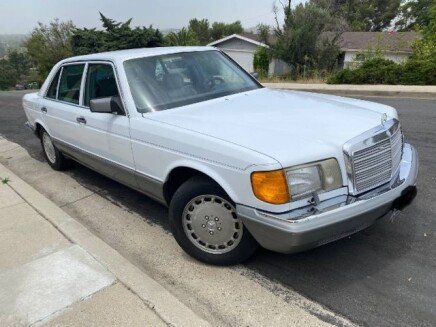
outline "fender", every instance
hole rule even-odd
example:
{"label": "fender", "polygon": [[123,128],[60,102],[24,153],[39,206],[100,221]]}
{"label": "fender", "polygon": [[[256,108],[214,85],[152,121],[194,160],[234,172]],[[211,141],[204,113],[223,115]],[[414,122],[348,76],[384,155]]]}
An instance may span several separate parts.
{"label": "fender", "polygon": [[47,131],[48,134],[51,135],[51,131],[50,130],[47,126],[42,120],[43,119],[37,118],[34,122],[34,131],[37,136],[40,136],[37,133],[39,132],[39,128],[38,130],[37,125],[40,125],[40,127]]}
{"label": "fender", "polygon": [[233,189],[229,183],[222,176],[223,174],[218,173],[217,169],[226,170],[234,170],[226,167],[215,166],[218,168],[214,168],[211,164],[187,159],[183,159],[174,161],[166,168],[164,174],[165,178],[164,183],[168,181],[168,178],[171,172],[172,171],[177,168],[184,167],[193,169],[199,171],[212,179],[221,186],[224,190],[235,203],[239,203],[239,198],[237,194]]}

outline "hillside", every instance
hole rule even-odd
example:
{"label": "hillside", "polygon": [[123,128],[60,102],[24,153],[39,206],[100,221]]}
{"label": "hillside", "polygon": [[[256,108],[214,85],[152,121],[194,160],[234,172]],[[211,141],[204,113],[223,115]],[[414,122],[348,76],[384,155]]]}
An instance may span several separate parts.
{"label": "hillside", "polygon": [[0,58],[4,56],[6,53],[8,49],[12,49],[20,47],[22,43],[25,39],[27,35],[21,34],[0,34]]}

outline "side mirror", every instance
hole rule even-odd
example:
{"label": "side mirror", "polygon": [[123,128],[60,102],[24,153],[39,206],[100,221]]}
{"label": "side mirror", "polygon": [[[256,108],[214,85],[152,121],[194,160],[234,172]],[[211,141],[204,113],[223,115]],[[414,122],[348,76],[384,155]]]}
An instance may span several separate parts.
{"label": "side mirror", "polygon": [[251,73],[252,77],[253,77],[257,80],[259,76],[257,72],[253,72]]}
{"label": "side mirror", "polygon": [[118,96],[111,96],[113,97],[109,97],[94,99],[90,100],[90,108],[91,112],[101,113],[124,114],[126,114],[125,113],[121,100],[122,99]]}

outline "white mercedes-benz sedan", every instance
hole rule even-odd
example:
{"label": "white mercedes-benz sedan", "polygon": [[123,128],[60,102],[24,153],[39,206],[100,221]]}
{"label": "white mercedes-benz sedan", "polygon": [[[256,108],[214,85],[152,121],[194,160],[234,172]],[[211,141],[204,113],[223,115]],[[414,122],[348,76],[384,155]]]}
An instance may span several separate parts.
{"label": "white mercedes-benz sedan", "polygon": [[73,159],[168,206],[172,234],[183,249],[197,259],[211,264],[225,265],[240,262],[251,256],[259,246],[278,252],[289,253],[305,250],[339,239],[368,227],[378,219],[409,204],[415,196],[418,167],[417,151],[409,144],[405,144],[396,109],[385,105],[342,97],[301,92],[272,90],[264,87],[224,53],[212,47],[173,47],[117,51],[69,58],[58,63],[53,69],[39,92],[26,94],[23,99],[23,106],[28,119],[27,124],[40,139],[47,163],[57,171],[66,168]]}

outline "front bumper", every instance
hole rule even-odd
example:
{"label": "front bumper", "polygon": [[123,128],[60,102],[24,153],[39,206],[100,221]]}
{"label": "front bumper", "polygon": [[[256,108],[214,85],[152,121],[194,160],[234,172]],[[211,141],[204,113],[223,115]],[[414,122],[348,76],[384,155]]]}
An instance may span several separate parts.
{"label": "front bumper", "polygon": [[357,197],[351,196],[341,196],[323,201],[317,205],[310,205],[306,207],[279,214],[266,212],[243,205],[237,205],[236,211],[246,227],[261,246],[274,251],[284,253],[298,252],[322,245],[350,235],[364,229],[372,224],[379,218],[396,209],[401,209],[410,204],[416,195],[416,183],[418,171],[418,156],[416,150],[409,144],[404,144],[403,155],[398,175],[389,183]]}

